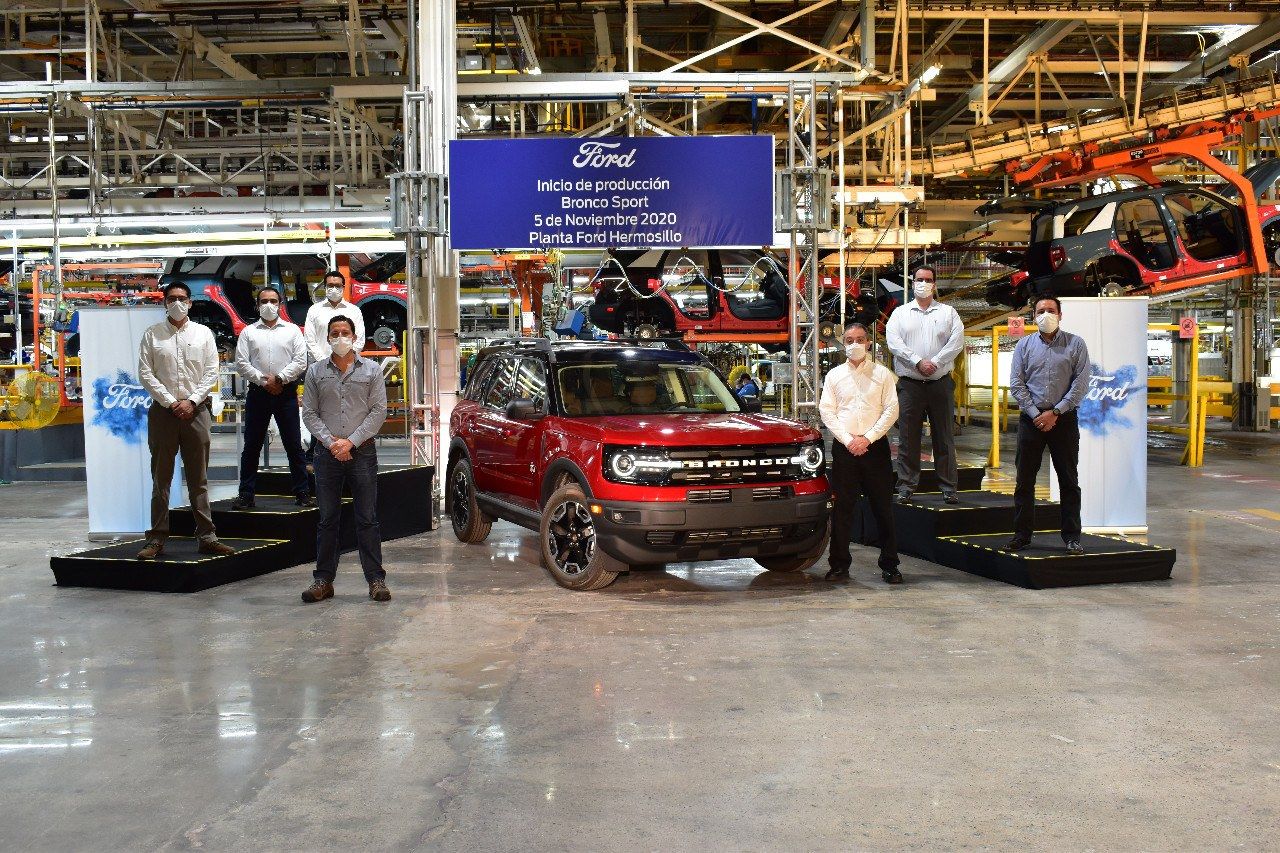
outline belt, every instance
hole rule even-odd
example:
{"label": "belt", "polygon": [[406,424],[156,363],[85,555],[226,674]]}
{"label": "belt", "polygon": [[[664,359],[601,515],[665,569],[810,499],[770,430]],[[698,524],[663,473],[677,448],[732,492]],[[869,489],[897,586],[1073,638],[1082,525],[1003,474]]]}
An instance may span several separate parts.
{"label": "belt", "polygon": [[934,382],[939,381],[943,378],[950,375],[949,373],[939,377],[939,379],[917,379],[917,378],[899,374],[898,379],[913,382],[920,384],[930,384]]}

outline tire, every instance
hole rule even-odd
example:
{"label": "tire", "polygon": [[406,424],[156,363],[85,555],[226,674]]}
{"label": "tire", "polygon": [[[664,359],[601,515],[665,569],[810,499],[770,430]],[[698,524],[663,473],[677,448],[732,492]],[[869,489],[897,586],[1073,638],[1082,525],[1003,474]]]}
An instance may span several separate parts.
{"label": "tire", "polygon": [[645,341],[658,339],[659,331],[655,325],[645,323],[637,326],[635,332],[637,338]]}
{"label": "tire", "polygon": [[570,589],[583,591],[600,589],[611,584],[626,567],[596,546],[594,524],[583,489],[576,482],[562,486],[554,492],[544,505],[539,528],[539,536],[543,565],[560,586]]}
{"label": "tire", "polygon": [[463,458],[455,464],[449,476],[450,517],[453,529],[457,538],[464,543],[473,544],[484,541],[489,535],[494,519],[482,511],[478,505],[473,474],[470,462]]}
{"label": "tire", "polygon": [[818,546],[810,554],[792,555],[777,557],[758,557],[754,558],[759,565],[771,572],[790,573],[806,571],[818,562],[826,551],[830,538],[830,524],[829,522]]}
{"label": "tire", "polygon": [[1113,298],[1122,296],[1136,285],[1129,276],[1115,270],[1103,271],[1095,268],[1093,278],[1096,283],[1098,296]]}

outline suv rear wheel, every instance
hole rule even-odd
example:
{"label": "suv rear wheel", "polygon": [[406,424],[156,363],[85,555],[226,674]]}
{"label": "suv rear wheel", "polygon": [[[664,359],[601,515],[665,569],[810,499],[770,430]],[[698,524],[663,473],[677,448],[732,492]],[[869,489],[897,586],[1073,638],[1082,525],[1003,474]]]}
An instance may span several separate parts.
{"label": "suv rear wheel", "polygon": [[754,558],[756,562],[768,571],[779,572],[798,572],[805,571],[818,562],[826,551],[830,538],[830,524],[828,523],[826,531],[819,544],[813,551],[808,554],[783,556],[779,557],[758,557]]}
{"label": "suv rear wheel", "polygon": [[478,505],[472,469],[469,461],[463,459],[456,463],[450,476],[449,486],[450,512],[453,530],[460,541],[472,544],[482,542],[489,535],[494,519],[483,512]]}
{"label": "suv rear wheel", "polygon": [[554,492],[544,506],[539,530],[543,564],[557,583],[566,588],[577,590],[595,590],[609,585],[626,566],[613,559],[597,546],[594,520],[590,513],[589,504],[581,487],[574,483],[560,487]]}

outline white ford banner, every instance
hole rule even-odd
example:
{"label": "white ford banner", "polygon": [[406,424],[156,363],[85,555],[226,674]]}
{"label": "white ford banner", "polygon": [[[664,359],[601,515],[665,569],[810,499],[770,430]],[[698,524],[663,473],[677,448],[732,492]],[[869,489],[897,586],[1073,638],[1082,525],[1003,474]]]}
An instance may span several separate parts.
{"label": "white ford banner", "polygon": [[[1147,460],[1147,346],[1148,300],[1145,296],[1117,298],[1062,298],[1062,328],[1085,339],[1092,365],[1089,387],[1078,414],[1081,438],[1079,472],[1082,495],[1082,528],[1097,532],[1146,532],[1146,506]],[[1054,500],[1058,499],[1057,477],[1051,477],[1051,492]]]}

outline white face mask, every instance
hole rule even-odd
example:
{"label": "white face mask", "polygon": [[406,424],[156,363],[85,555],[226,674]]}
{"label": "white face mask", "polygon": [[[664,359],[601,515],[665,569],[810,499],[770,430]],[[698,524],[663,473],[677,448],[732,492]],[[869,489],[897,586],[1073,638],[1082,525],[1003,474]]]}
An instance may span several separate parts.
{"label": "white face mask", "polygon": [[918,280],[913,283],[913,290],[914,296],[918,299],[925,299],[933,295],[934,283],[930,281],[922,281]]}
{"label": "white face mask", "polygon": [[343,296],[343,289],[340,287],[331,287],[326,288],[326,297],[329,302],[336,304],[342,300]]}
{"label": "white face mask", "polygon": [[175,321],[180,321],[187,318],[190,308],[190,303],[186,301],[173,301],[166,304],[166,312],[169,318]]}
{"label": "white face mask", "polygon": [[1036,316],[1036,324],[1040,332],[1052,335],[1059,328],[1059,318],[1057,314],[1046,312]]}
{"label": "white face mask", "polygon": [[353,342],[351,338],[344,336],[330,338],[329,342],[334,353],[342,357],[350,353],[353,347]]}
{"label": "white face mask", "polygon": [[866,346],[862,343],[852,343],[845,346],[846,357],[854,361],[860,361],[866,356]]}
{"label": "white face mask", "polygon": [[274,303],[262,303],[259,307],[259,312],[262,319],[267,322],[273,322],[279,317],[279,306]]}

